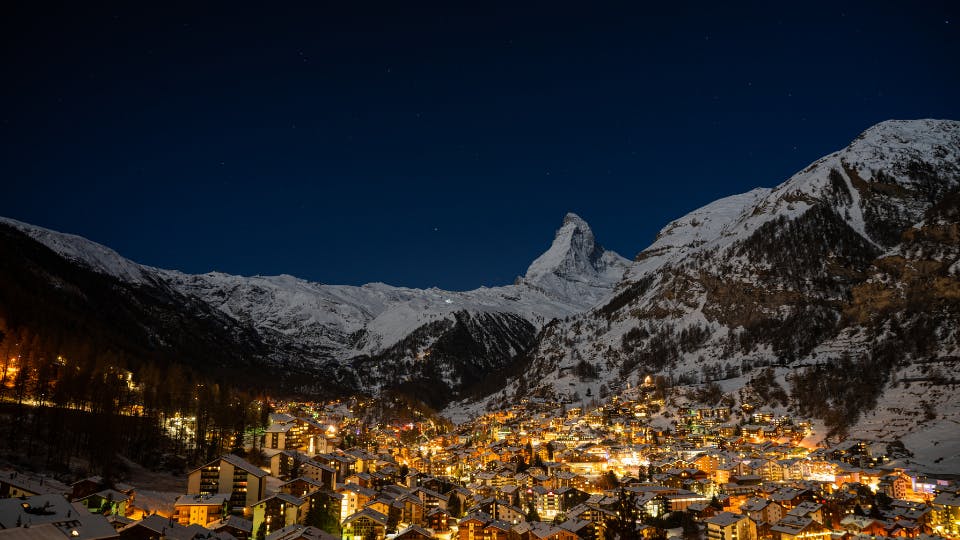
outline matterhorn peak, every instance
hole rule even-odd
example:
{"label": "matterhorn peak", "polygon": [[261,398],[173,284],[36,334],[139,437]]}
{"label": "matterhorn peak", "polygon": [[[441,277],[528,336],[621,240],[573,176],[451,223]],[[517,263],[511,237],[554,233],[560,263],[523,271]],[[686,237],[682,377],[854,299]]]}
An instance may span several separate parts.
{"label": "matterhorn peak", "polygon": [[570,212],[565,215],[561,226],[557,231],[550,248],[531,263],[522,281],[527,284],[548,293],[552,292],[564,296],[569,295],[574,284],[588,284],[603,289],[609,288],[622,276],[623,272],[630,263],[615,253],[606,251],[597,243],[593,232],[589,225],[577,214]]}

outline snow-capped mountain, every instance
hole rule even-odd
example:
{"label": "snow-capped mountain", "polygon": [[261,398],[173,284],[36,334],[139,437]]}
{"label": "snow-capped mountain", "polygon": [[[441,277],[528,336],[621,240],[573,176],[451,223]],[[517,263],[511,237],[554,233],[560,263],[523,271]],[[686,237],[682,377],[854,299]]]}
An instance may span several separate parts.
{"label": "snow-capped mountain", "polygon": [[[414,360],[445,334],[464,325],[487,351],[498,351],[492,363],[488,354],[476,354],[470,363],[494,370],[528,348],[540,326],[553,319],[581,312],[610,295],[631,262],[600,247],[586,222],[574,214],[567,214],[550,248],[530,266],[527,275],[510,285],[459,292],[434,289],[421,290],[374,283],[358,287],[314,283],[287,275],[246,277],[215,273],[193,275],[139,265],[100,245],[77,236],[63,234],[2,217],[0,221],[19,230],[71,261],[134,287],[161,287],[200,301],[242,325],[255,329],[263,339],[284,352],[279,355],[302,366],[316,365],[339,371],[338,379],[358,389],[372,390],[411,379],[402,372],[382,370],[380,354],[388,351],[395,364]],[[466,384],[461,367],[440,366],[445,385],[458,387]],[[396,345],[413,334],[419,336],[420,350],[398,353],[407,349]],[[363,366],[363,377],[342,368],[349,365]],[[491,345],[500,336],[506,342]]]}
{"label": "snow-capped mountain", "polygon": [[[863,429],[857,422],[884,407],[883,398],[904,392],[895,381],[909,379],[928,396],[905,404],[897,397],[891,408],[916,412],[923,401],[947,422],[960,422],[960,406],[945,400],[943,381],[957,383],[951,375],[933,379],[918,370],[956,373],[960,351],[957,323],[960,318],[960,265],[957,261],[957,191],[960,186],[960,122],[935,120],[887,121],[870,128],[845,148],[818,160],[772,189],[763,188],[718,200],[666,225],[652,245],[641,251],[613,297],[588,311],[545,329],[522,376],[484,403],[494,406],[507,402],[519,388],[531,388],[575,399],[613,392],[647,374],[660,374],[676,385],[718,383],[736,400],[819,418],[835,433]],[[789,397],[780,402],[765,399],[768,378],[756,375],[770,368]],[[950,455],[960,466],[960,440],[937,446],[927,463]],[[909,422],[884,433],[886,437],[908,437],[917,426]]]}
{"label": "snow-capped mountain", "polygon": [[[412,289],[377,283],[356,287],[314,283],[287,276],[190,275],[138,265],[95,243],[10,220],[0,220],[0,248],[29,257],[5,257],[7,265],[52,299],[69,294],[72,317],[79,317],[99,306],[122,304],[116,325],[133,320],[125,334],[143,335],[150,351],[165,347],[175,353],[182,342],[226,365],[232,357],[274,366],[279,373],[320,374],[302,389],[397,390],[420,397],[439,407],[456,400],[446,413],[458,417],[540,392],[576,401],[607,395],[652,374],[674,388],[667,409],[702,398],[691,387],[709,387],[718,391],[701,394],[818,420],[826,431],[905,442],[927,470],[960,468],[960,402],[950,398],[960,364],[960,122],[941,120],[886,121],[867,130],[847,147],[822,158],[780,184],[720,199],[667,224],[653,243],[630,261],[599,247],[589,226],[576,215],[567,214],[550,247],[511,285],[460,292]],[[74,280],[65,265],[111,279],[91,289],[89,275]],[[653,421],[668,424],[677,420],[664,415]]]}
{"label": "snow-capped mountain", "polygon": [[231,316],[294,338],[320,355],[343,359],[362,354],[375,354],[395,344],[419,327],[439,319],[451,319],[457,312],[517,314],[537,327],[552,319],[583,311],[610,294],[631,263],[613,252],[605,251],[597,244],[587,223],[574,214],[568,214],[548,251],[533,263],[525,276],[512,285],[458,292],[435,289],[414,289],[374,283],[358,287],[313,283],[290,276],[244,277],[217,273],[190,275],[169,271],[157,273],[177,290],[203,299]]}

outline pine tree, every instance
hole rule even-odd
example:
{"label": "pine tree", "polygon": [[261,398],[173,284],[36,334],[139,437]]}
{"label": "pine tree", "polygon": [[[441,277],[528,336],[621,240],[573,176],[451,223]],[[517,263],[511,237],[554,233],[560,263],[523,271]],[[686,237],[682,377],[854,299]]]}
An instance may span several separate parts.
{"label": "pine tree", "polygon": [[462,504],[458,495],[454,493],[452,493],[449,498],[447,509],[451,516],[458,519],[462,516]]}
{"label": "pine tree", "polygon": [[525,517],[527,522],[536,522],[540,521],[540,517],[532,501],[528,503],[528,511]]}

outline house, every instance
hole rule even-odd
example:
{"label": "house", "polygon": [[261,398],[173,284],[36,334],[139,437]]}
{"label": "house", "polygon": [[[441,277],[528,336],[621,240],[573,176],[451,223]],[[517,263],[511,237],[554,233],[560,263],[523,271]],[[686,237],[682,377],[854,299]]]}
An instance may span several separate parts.
{"label": "house", "polygon": [[398,533],[394,538],[396,540],[431,540],[434,536],[431,532],[417,525],[410,525]]}
{"label": "house", "polygon": [[740,511],[758,523],[764,522],[769,523],[773,523],[779,520],[784,513],[784,509],[780,504],[762,497],[750,497],[745,503],[740,506]]}
{"label": "house", "polygon": [[483,540],[483,531],[486,526],[492,519],[489,515],[479,512],[475,512],[461,519],[458,526],[458,536],[459,540]]}
{"label": "house", "polygon": [[317,528],[298,524],[294,524],[278,530],[266,536],[264,540],[338,540],[337,537]]}
{"label": "house", "polygon": [[854,534],[874,536],[885,536],[886,532],[883,522],[879,520],[870,517],[857,515],[846,515],[840,521],[840,527],[844,530]]}
{"label": "house", "polygon": [[197,524],[185,526],[179,524],[171,518],[167,518],[157,515],[151,515],[139,521],[135,522],[120,529],[119,534],[120,540],[193,540],[196,536],[215,538],[227,540],[228,536],[213,532]]}
{"label": "house", "polygon": [[402,505],[400,521],[404,523],[422,525],[426,525],[426,514],[427,510],[424,505],[421,499],[409,493],[402,495],[395,500],[398,504]]}
{"label": "house", "polygon": [[808,517],[821,524],[825,523],[822,510],[823,505],[809,501],[804,501],[799,504],[788,512],[788,515],[800,517]]}
{"label": "house", "polygon": [[896,499],[903,499],[913,492],[912,488],[913,484],[912,480],[902,469],[898,469],[893,473],[882,477],[878,484],[878,489],[890,497]]}
{"label": "house", "polygon": [[960,493],[952,493],[944,491],[938,494],[934,499],[932,503],[933,508],[932,525],[936,534],[943,534],[949,536],[960,536]]}
{"label": "house", "polygon": [[728,512],[720,512],[714,516],[706,519],[707,529],[707,538],[710,540],[755,540],[757,537],[757,529],[754,521],[745,515]]}
{"label": "house", "polygon": [[315,460],[310,459],[301,464],[300,471],[300,475],[315,480],[324,484],[329,490],[336,490],[336,485],[337,473],[334,468]]}
{"label": "house", "polygon": [[571,532],[577,536],[580,540],[593,540],[596,536],[596,529],[593,523],[588,520],[576,519],[571,518],[559,525],[561,528]]}
{"label": "house", "polygon": [[793,540],[809,536],[813,536],[825,530],[823,526],[810,517],[800,517],[787,514],[769,528],[774,540]]}
{"label": "house", "polygon": [[577,535],[568,530],[542,522],[535,522],[530,525],[528,538],[531,540],[578,540]]}
{"label": "house", "polygon": [[355,513],[363,507],[377,496],[377,492],[369,488],[365,488],[355,484],[344,484],[336,491],[343,496],[341,512],[341,520],[344,520],[348,516]]}
{"label": "house", "polygon": [[320,489],[324,488],[324,484],[318,481],[309,478],[299,477],[280,484],[280,491],[292,495],[302,498],[306,497],[308,494]]}
{"label": "house", "polygon": [[175,500],[173,519],[182,525],[198,524],[204,526],[210,523],[223,519],[226,513],[230,496],[229,494],[218,493],[206,495],[181,495]]}
{"label": "house", "polygon": [[365,508],[347,517],[342,523],[342,540],[366,540],[371,536],[376,540],[384,540],[385,536],[388,519],[386,515],[368,508]]}
{"label": "house", "polygon": [[239,540],[247,540],[253,536],[253,532],[252,521],[233,515],[227,515],[220,520],[205,525],[209,529],[219,533],[226,533],[231,535]]}
{"label": "house", "polygon": [[41,494],[22,498],[0,499],[0,529],[37,528],[41,525],[49,524],[56,528],[60,536],[78,540],[110,540],[119,538],[119,534],[103,515],[90,513],[82,503],[70,503],[63,494]]}
{"label": "house", "polygon": [[4,529],[0,530],[0,540],[63,540],[65,536],[64,532],[59,529],[54,525],[49,523],[25,528]]}
{"label": "house", "polygon": [[263,448],[268,449],[284,450],[287,449],[287,440],[294,425],[291,423],[272,423],[265,431],[263,443]]}
{"label": "house", "polygon": [[191,471],[188,476],[188,488],[187,493],[191,495],[207,495],[221,493],[230,494],[229,507],[235,513],[239,513],[263,498],[264,494],[264,483],[268,473],[240,457],[230,454],[226,454],[220,458]]}
{"label": "house", "polygon": [[443,533],[449,531],[451,526],[457,522],[456,520],[447,510],[439,508],[435,508],[428,511],[425,518],[429,528],[439,533]]}
{"label": "house", "polygon": [[508,540],[512,525],[509,523],[496,519],[489,522],[483,529],[483,536],[484,540]]}
{"label": "house", "polygon": [[65,495],[71,493],[71,488],[53,479],[15,471],[3,471],[0,475],[0,498],[13,498],[25,496],[64,494]]}
{"label": "house", "polygon": [[286,493],[278,493],[255,503],[252,508],[252,522],[254,534],[259,535],[261,530],[267,534],[290,525],[301,523],[306,515],[308,507],[307,501]]}
{"label": "house", "polygon": [[127,494],[111,489],[105,489],[82,498],[78,500],[92,512],[107,515],[120,515],[122,516],[127,514],[127,506],[130,498]]}
{"label": "house", "polygon": [[98,475],[81,479],[71,484],[70,485],[70,499],[74,500],[82,498],[101,490],[107,487],[102,477]]}

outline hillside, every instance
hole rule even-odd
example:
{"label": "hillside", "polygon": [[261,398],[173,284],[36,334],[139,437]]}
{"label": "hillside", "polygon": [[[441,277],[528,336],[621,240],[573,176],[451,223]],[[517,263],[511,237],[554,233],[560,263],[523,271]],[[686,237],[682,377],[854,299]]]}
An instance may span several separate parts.
{"label": "hillside", "polygon": [[[641,252],[612,299],[567,321],[548,326],[529,358],[525,373],[479,407],[508,404],[519,392],[546,392],[575,402],[620,391],[649,374],[659,374],[678,389],[718,382],[733,401],[821,419],[831,434],[859,434],[924,444],[917,458],[960,468],[960,445],[954,436],[960,409],[948,396],[955,386],[960,348],[956,328],[959,313],[956,192],[960,183],[960,121],[888,121],[870,128],[846,148],[820,159],[773,189],[762,188],[716,201],[668,224],[651,246]],[[471,413],[479,405],[461,404],[448,411],[453,417]],[[900,422],[888,420],[895,410]]]}

